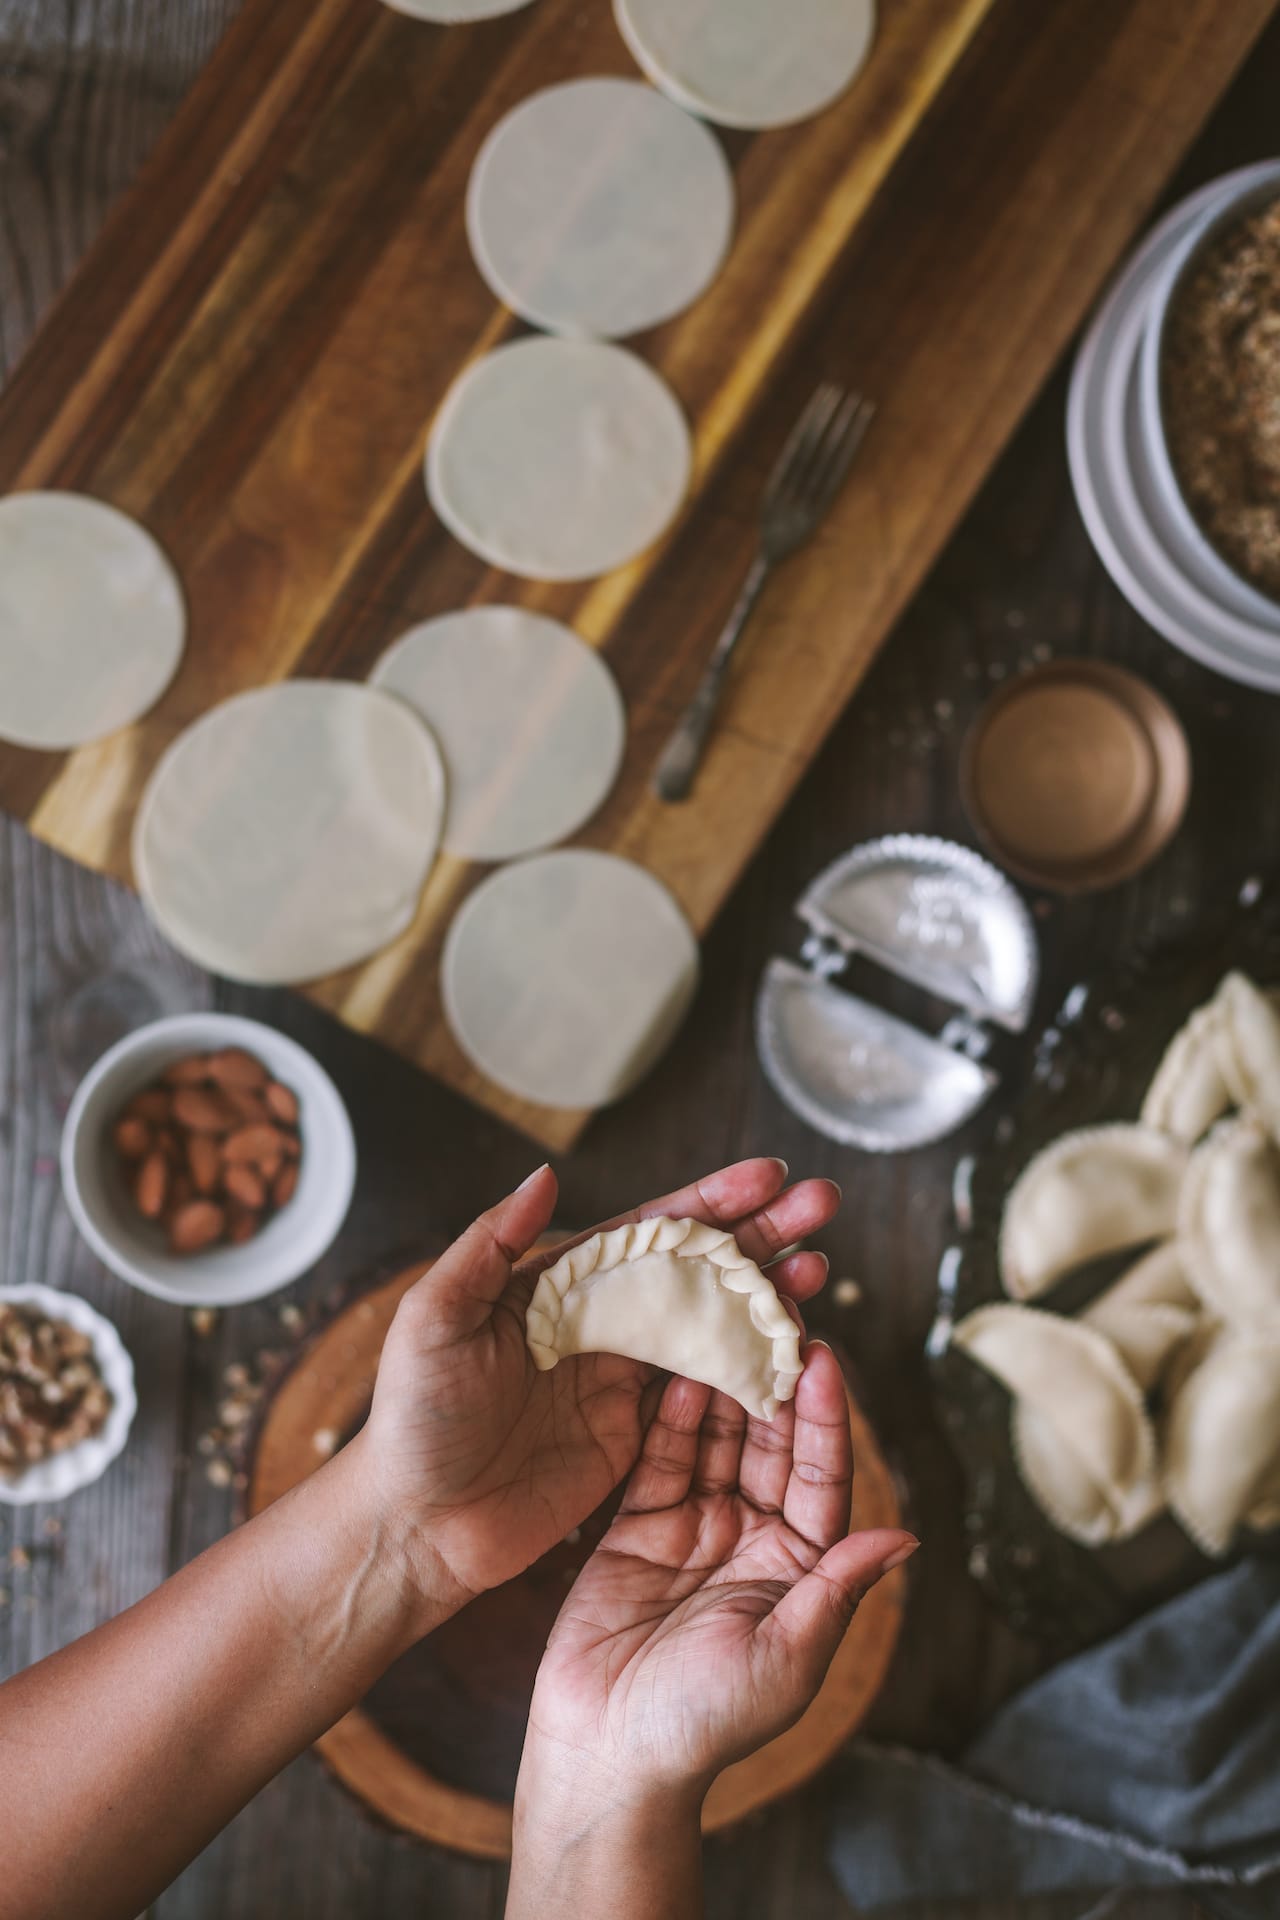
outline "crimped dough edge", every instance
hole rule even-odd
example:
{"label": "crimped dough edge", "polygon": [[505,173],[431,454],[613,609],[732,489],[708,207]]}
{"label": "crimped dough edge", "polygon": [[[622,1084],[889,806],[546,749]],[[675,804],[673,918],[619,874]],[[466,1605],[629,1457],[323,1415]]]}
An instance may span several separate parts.
{"label": "crimped dough edge", "polygon": [[526,1339],[536,1367],[543,1371],[553,1368],[562,1356],[556,1344],[565,1298],[571,1287],[599,1271],[606,1271],[651,1252],[675,1254],[677,1258],[703,1259],[717,1269],[720,1283],[730,1292],[746,1295],[749,1314],[756,1329],[772,1341],[773,1390],[763,1401],[766,1417],[772,1418],[780,1405],[793,1397],[801,1368],[798,1332],[769,1279],[741,1250],[731,1233],[691,1219],[654,1216],[617,1228],[602,1230],[568,1251],[540,1275],[526,1313]]}

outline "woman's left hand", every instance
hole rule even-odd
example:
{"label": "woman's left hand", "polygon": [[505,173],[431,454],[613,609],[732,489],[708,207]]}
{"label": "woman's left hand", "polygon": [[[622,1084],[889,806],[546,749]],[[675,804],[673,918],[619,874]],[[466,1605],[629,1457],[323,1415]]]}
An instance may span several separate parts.
{"label": "woman's left hand", "polygon": [[848,1534],[853,1466],[847,1405],[840,1369],[829,1347],[812,1342],[794,1400],[770,1422],[749,1417],[736,1402],[685,1378],[670,1382],[617,1516],[566,1599],[539,1672],[522,1774],[530,1780],[568,1779],[578,1808],[597,1787],[607,1800],[613,1782],[627,1795],[703,1793],[717,1773],[794,1722],[814,1697],[863,1592],[916,1547],[914,1537],[897,1529]]}
{"label": "woman's left hand", "polygon": [[[558,1193],[553,1173],[544,1167],[460,1237],[404,1297],[385,1343],[369,1422],[347,1453],[356,1452],[365,1496],[404,1555],[410,1587],[421,1597],[423,1627],[476,1594],[521,1572],[596,1508],[631,1468],[641,1450],[652,1367],[603,1353],[570,1357],[546,1374],[535,1369],[526,1344],[524,1314],[537,1275],[557,1254],[525,1258],[549,1224]],[[809,1179],[787,1188],[785,1163],[763,1157],[728,1167],[606,1224],[659,1214],[693,1218],[732,1229],[744,1252],[769,1268],[779,1291],[798,1301],[813,1295],[826,1279],[826,1260],[815,1252],[781,1253],[832,1218],[841,1197],[833,1182]]]}

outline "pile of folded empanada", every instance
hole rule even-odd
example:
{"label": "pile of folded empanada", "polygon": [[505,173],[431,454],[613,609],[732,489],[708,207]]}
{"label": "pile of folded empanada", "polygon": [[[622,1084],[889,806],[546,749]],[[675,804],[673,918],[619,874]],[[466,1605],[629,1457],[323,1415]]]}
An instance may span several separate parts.
{"label": "pile of folded empanada", "polygon": [[[1197,1546],[1213,1556],[1227,1552],[1240,1527],[1261,1531],[1280,1525],[1280,998],[1233,972],[1172,1039],[1143,1102],[1139,1123],[1107,1125],[1066,1134],[1032,1160],[1009,1192],[999,1243],[1002,1282],[1012,1301],[981,1307],[956,1326],[952,1340],[1001,1381],[1013,1397],[1012,1444],[1025,1485],[1060,1531],[1089,1546],[1128,1538],[1168,1506]],[[1135,1264],[1075,1319],[1024,1304],[1094,1258],[1151,1243]]]}

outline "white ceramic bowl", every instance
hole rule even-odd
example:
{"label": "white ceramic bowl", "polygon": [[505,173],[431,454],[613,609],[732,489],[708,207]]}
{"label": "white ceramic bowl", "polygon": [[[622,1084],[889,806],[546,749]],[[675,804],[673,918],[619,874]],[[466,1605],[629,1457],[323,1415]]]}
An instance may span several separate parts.
{"label": "white ceramic bowl", "polygon": [[1163,418],[1162,371],[1169,316],[1176,296],[1206,248],[1253,207],[1273,200],[1280,191],[1279,160],[1255,164],[1223,177],[1153,278],[1149,292],[1145,326],[1139,355],[1137,388],[1142,441],[1148,468],[1163,515],[1186,559],[1224,602],[1246,616],[1274,623],[1278,602],[1253,585],[1210,542],[1192,513],[1172,462]]}
{"label": "white ceramic bowl", "polygon": [[1263,618],[1218,589],[1190,546],[1178,537],[1150,475],[1141,414],[1138,367],[1151,289],[1163,265],[1195,221],[1236,187],[1242,176],[1232,175],[1209,183],[1167,212],[1126,261],[1096,312],[1081,343],[1072,372],[1066,418],[1068,461],[1075,497],[1091,541],[1120,590],[1146,621],[1191,658],[1243,685],[1280,694],[1280,603]]}
{"label": "white ceramic bowl", "polygon": [[63,1320],[90,1337],[100,1373],[112,1396],[112,1407],[100,1433],[27,1468],[16,1480],[0,1479],[0,1504],[23,1505],[60,1499],[96,1481],[123,1449],[137,1408],[133,1364],[113,1325],[80,1297],[36,1284],[0,1288],[0,1303],[28,1305],[52,1318]]}
{"label": "white ceramic bowl", "polygon": [[[61,1160],[64,1193],[78,1228],[100,1259],[117,1274],[153,1296],[186,1306],[227,1306],[260,1298],[294,1281],[317,1261],[335,1239],[348,1210],[355,1179],[356,1151],[348,1114],[330,1078],[308,1052],[278,1031],[252,1020],[215,1013],[191,1013],[156,1021],[125,1037],[100,1058],[77,1089],[64,1126]],[[289,1203],[251,1240],[239,1246],[220,1246],[186,1257],[169,1252],[162,1229],[139,1216],[125,1188],[111,1141],[112,1126],[127,1100],[180,1057],[230,1046],[246,1048],[299,1097],[302,1150],[298,1188]]]}

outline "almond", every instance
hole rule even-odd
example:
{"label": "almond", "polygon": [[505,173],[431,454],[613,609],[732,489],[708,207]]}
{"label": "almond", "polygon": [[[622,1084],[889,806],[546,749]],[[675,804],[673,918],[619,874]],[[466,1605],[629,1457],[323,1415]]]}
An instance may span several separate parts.
{"label": "almond", "polygon": [[262,1087],[267,1079],[267,1070],[257,1058],[244,1049],[231,1047],[210,1055],[207,1061],[208,1076],[220,1087],[254,1090]]}
{"label": "almond", "polygon": [[236,1113],[238,1125],[270,1123],[272,1116],[262,1091],[232,1087],[221,1090],[228,1104]]}
{"label": "almond", "polygon": [[215,1191],[219,1183],[222,1167],[222,1157],[218,1145],[209,1134],[191,1133],[186,1138],[186,1160],[194,1187],[202,1194],[208,1195]]}
{"label": "almond", "polygon": [[272,1204],[278,1209],[284,1207],[293,1196],[298,1183],[299,1169],[297,1163],[293,1162],[284,1165],[274,1181],[271,1192]]}
{"label": "almond", "polygon": [[167,1206],[165,1210],[165,1220],[169,1219],[196,1196],[195,1188],[191,1179],[182,1170],[173,1174],[170,1180]]}
{"label": "almond", "polygon": [[147,1156],[140,1167],[134,1187],[134,1198],[139,1211],[147,1218],[158,1218],[164,1207],[169,1185],[169,1167],[163,1152],[154,1149]]}
{"label": "almond", "polygon": [[256,1235],[259,1224],[259,1217],[254,1211],[240,1206],[233,1202],[228,1206],[226,1235],[228,1242],[233,1245],[241,1245]]}
{"label": "almond", "polygon": [[247,1208],[256,1211],[265,1205],[267,1194],[265,1181],[252,1164],[227,1164],[224,1173],[224,1184],[227,1194]]}
{"label": "almond", "polygon": [[208,1199],[196,1199],[191,1201],[173,1215],[169,1223],[170,1245],[175,1252],[194,1253],[216,1242],[222,1235],[226,1218],[223,1208]]}
{"label": "almond", "polygon": [[152,1143],[151,1129],[143,1119],[126,1117],[117,1122],[113,1135],[116,1148],[125,1160],[134,1161],[141,1159],[147,1155]]}
{"label": "almond", "polygon": [[173,1094],[172,1107],[174,1118],[183,1126],[194,1132],[217,1134],[226,1133],[236,1125],[238,1116],[220,1092],[212,1088],[182,1087]]}
{"label": "almond", "polygon": [[164,1088],[148,1088],[133,1096],[124,1109],[123,1117],[141,1119],[153,1125],[161,1125],[169,1121],[172,1105],[171,1095]]}
{"label": "almond", "polygon": [[283,1156],[283,1137],[279,1128],[269,1123],[256,1123],[239,1129],[229,1135],[222,1146],[227,1164],[253,1164],[261,1168],[274,1163],[277,1168]]}
{"label": "almond", "polygon": [[171,1087],[204,1083],[209,1077],[208,1056],[201,1054],[197,1054],[179,1059],[171,1063],[164,1073],[164,1081]]}
{"label": "almond", "polygon": [[289,1089],[276,1081],[270,1081],[265,1088],[265,1100],[273,1116],[278,1120],[291,1127],[296,1125],[299,1115],[299,1102],[296,1095]]}

